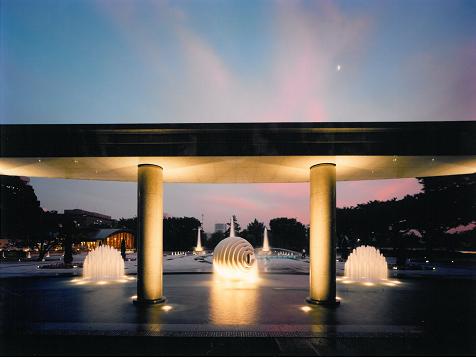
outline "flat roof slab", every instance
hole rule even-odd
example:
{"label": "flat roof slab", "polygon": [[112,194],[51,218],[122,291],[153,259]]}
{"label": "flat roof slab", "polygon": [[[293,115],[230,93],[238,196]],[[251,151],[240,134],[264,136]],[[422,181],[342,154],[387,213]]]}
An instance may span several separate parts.
{"label": "flat roof slab", "polygon": [[337,181],[389,179],[476,173],[476,156],[312,156],[254,156],[252,157],[96,157],[0,158],[0,174],[52,178],[97,180],[124,181],[136,182],[137,178],[137,166],[142,163],[156,164],[164,168],[164,182],[169,183],[297,183],[309,181],[309,170],[312,165],[324,162],[336,163]]}
{"label": "flat roof slab", "polygon": [[476,122],[354,123],[259,123],[100,125],[0,125],[1,152],[0,161],[0,174],[36,177],[123,181],[137,181],[137,165],[145,163],[160,165],[164,170],[164,181],[170,183],[258,183],[309,182],[309,168],[316,163],[328,162],[337,164],[337,181],[420,177],[476,173]]}

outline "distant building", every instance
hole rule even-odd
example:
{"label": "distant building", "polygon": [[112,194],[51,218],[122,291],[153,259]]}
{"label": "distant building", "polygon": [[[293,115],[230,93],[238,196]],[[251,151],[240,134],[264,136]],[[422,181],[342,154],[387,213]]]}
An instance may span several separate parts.
{"label": "distant building", "polygon": [[7,239],[0,239],[0,249],[7,249],[10,245],[9,240]]}
{"label": "distant building", "polygon": [[92,212],[87,211],[79,209],[73,209],[71,210],[64,210],[64,216],[76,221],[80,227],[87,227],[96,226],[109,227],[113,225],[115,221],[110,216],[98,213]]}
{"label": "distant building", "polygon": [[133,250],[135,247],[135,235],[133,231],[126,229],[99,229],[87,233],[86,237],[81,239],[82,241],[76,243],[77,248],[82,249],[86,249],[91,250],[101,245],[106,245],[111,246],[120,251],[122,239],[124,240],[126,245],[126,250]]}
{"label": "distant building", "polygon": [[227,228],[227,225],[223,223],[216,223],[215,226],[215,232],[225,232]]}

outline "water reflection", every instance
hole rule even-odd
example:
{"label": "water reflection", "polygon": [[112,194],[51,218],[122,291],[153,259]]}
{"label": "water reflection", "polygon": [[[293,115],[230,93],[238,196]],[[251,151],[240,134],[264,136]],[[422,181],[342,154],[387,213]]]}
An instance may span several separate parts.
{"label": "water reflection", "polygon": [[265,256],[259,263],[262,263],[262,271],[266,273],[270,271],[270,260],[269,258]]}
{"label": "water reflection", "polygon": [[235,281],[226,281],[214,274],[212,280],[212,284],[210,292],[210,318],[213,323],[219,325],[247,325],[256,323],[258,318],[259,308],[259,290],[257,282]]}
{"label": "water reflection", "polygon": [[335,330],[337,322],[337,315],[339,314],[339,310],[334,307],[331,307],[319,305],[308,305],[303,307],[309,307],[310,309],[303,310],[310,320],[311,324],[310,328],[312,332],[317,333],[327,333],[331,334],[335,333]]}
{"label": "water reflection", "polygon": [[112,281],[104,281],[90,282],[83,280],[74,281],[74,285],[81,285],[74,288],[75,293],[80,299],[80,304],[75,308],[81,315],[87,321],[91,320],[95,322],[121,322],[124,312],[127,312],[130,301],[128,298],[128,287],[124,284]]}
{"label": "water reflection", "polygon": [[162,318],[161,316],[165,313],[161,306],[162,305],[152,305],[148,306],[135,306],[136,318],[136,322],[138,322],[137,329],[142,330],[151,330],[159,332],[161,329]]}

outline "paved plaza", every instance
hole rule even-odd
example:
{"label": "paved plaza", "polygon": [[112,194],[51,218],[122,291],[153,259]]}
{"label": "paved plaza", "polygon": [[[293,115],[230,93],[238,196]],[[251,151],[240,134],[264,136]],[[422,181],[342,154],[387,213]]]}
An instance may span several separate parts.
{"label": "paved plaza", "polygon": [[[72,353],[91,354],[122,354],[269,355],[284,354],[307,355],[358,355],[364,353],[374,355],[476,354],[474,339],[476,284],[473,275],[448,278],[438,277],[391,278],[387,284],[366,285],[354,282],[350,283],[338,277],[337,293],[342,303],[338,308],[306,305],[304,298],[308,295],[309,277],[305,272],[299,272],[299,265],[304,265],[305,261],[282,259],[274,261],[275,271],[261,272],[259,282],[252,284],[236,284],[224,283],[205,270],[201,273],[169,272],[164,275],[164,291],[168,300],[166,304],[140,308],[131,303],[136,291],[136,276],[130,273],[123,282],[85,283],[77,276],[44,277],[40,276],[6,277],[0,279],[0,300],[2,319],[2,354],[53,354],[63,346],[74,346]],[[173,258],[185,265],[193,257]],[[25,345],[21,343],[26,338],[35,345]],[[279,273],[278,267],[290,273]]]}

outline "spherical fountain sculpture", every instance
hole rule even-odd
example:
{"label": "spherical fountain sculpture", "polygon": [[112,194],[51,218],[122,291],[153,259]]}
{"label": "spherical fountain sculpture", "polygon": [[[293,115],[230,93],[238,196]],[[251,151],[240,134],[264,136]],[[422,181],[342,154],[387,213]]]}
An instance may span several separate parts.
{"label": "spherical fountain sculpture", "polygon": [[125,273],[124,262],[120,252],[112,247],[104,245],[96,248],[88,253],[83,265],[83,279],[93,281],[110,280],[115,280],[122,279]]}
{"label": "spherical fountain sculpture", "polygon": [[371,281],[386,280],[388,277],[388,271],[386,259],[377,248],[365,245],[355,248],[349,256],[345,264],[345,276],[351,280],[360,281]]}
{"label": "spherical fountain sculpture", "polygon": [[231,222],[230,236],[220,242],[215,248],[213,255],[213,263],[214,271],[220,276],[227,279],[236,280],[244,280],[251,281],[257,279],[257,263],[253,246],[245,239],[235,236],[233,218]]}

